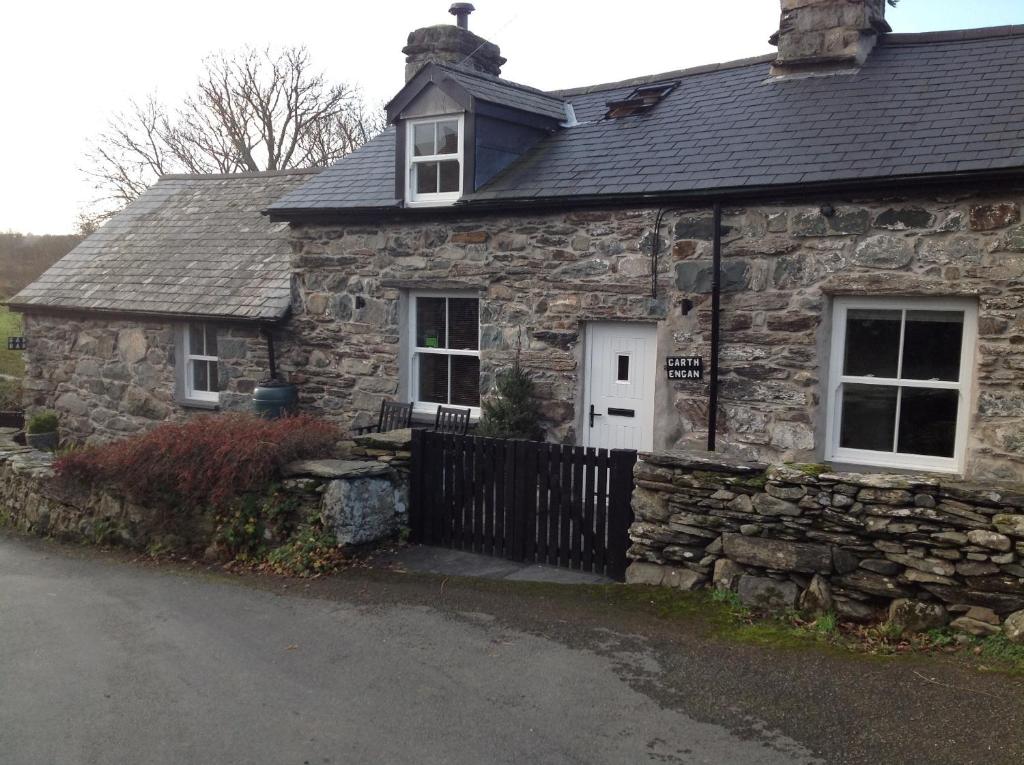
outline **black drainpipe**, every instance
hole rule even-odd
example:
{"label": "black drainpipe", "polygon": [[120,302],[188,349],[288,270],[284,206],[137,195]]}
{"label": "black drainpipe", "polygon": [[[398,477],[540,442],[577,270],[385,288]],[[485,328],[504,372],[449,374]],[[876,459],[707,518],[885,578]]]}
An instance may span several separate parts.
{"label": "black drainpipe", "polygon": [[713,209],[713,233],[711,335],[710,380],[708,426],[708,451],[712,452],[716,450],[717,411],[718,406],[719,370],[720,314],[721,280],[721,201],[715,201]]}
{"label": "black drainpipe", "polygon": [[270,380],[277,380],[277,373],[275,350],[272,329],[269,325],[264,325],[262,329],[267,345]]}

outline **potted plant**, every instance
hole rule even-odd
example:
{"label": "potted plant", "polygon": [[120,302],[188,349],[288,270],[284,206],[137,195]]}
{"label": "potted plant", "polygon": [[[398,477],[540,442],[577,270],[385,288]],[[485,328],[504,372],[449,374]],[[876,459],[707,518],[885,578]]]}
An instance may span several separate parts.
{"label": "potted plant", "polygon": [[29,419],[26,431],[26,437],[27,445],[38,450],[49,451],[57,450],[58,442],[58,418],[55,412],[44,410],[38,412]]}

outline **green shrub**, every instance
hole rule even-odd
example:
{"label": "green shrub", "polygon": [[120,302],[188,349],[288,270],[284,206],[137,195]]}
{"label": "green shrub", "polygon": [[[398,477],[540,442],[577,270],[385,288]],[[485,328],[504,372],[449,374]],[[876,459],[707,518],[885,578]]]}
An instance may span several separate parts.
{"label": "green shrub", "polygon": [[540,440],[544,437],[540,424],[540,411],[533,380],[530,374],[520,366],[518,355],[514,364],[511,368],[498,373],[496,380],[496,395],[482,402],[482,416],[476,431],[479,435],[498,438],[512,438],[532,440]]}
{"label": "green shrub", "polygon": [[292,576],[314,576],[332,572],[338,567],[343,558],[335,537],[317,520],[301,524],[284,544],[271,551],[267,557],[268,567],[276,573]]}
{"label": "green shrub", "polygon": [[37,413],[30,418],[27,424],[27,432],[30,434],[38,434],[53,433],[57,431],[58,427],[58,417],[56,413],[48,410],[44,410]]}
{"label": "green shrub", "polygon": [[281,468],[290,461],[329,457],[340,434],[334,425],[305,415],[269,420],[250,414],[233,413],[193,417],[184,422],[165,422],[144,433],[118,441],[74,450],[60,456],[55,464],[56,472],[64,479],[90,486],[112,487],[139,504],[166,509],[175,515],[202,507],[216,512],[227,510],[237,498],[250,494],[263,495],[280,476]]}

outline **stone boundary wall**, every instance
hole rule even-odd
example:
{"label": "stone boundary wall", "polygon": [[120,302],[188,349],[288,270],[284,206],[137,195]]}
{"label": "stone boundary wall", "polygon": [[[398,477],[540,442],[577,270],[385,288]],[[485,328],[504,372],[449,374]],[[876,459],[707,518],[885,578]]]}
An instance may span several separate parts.
{"label": "stone boundary wall", "polygon": [[926,475],[837,473],[816,465],[764,465],[734,461],[711,461],[676,452],[644,455],[635,468],[634,512],[627,582],[669,585],[689,590],[706,585],[736,591],[747,605],[767,609],[834,610],[841,619],[873,621],[895,602],[908,600],[939,615],[991,622],[1024,608],[1024,489],[968,484]]}
{"label": "stone boundary wall", "polygon": [[[153,509],[138,505],[108,491],[79,491],[54,478],[53,455],[16,444],[12,439],[16,430],[0,428],[0,526],[8,525],[28,533],[77,542],[105,542],[143,550],[154,544],[169,548],[167,527]],[[286,465],[282,487],[288,494],[299,498],[299,506],[322,516],[327,527],[335,532],[339,545],[354,546],[372,543],[395,535],[407,526],[408,482],[400,455],[408,450],[408,437],[404,450],[400,441],[389,448],[377,444],[373,458],[310,460]],[[185,521],[196,540],[210,540],[209,517],[196,514]]]}

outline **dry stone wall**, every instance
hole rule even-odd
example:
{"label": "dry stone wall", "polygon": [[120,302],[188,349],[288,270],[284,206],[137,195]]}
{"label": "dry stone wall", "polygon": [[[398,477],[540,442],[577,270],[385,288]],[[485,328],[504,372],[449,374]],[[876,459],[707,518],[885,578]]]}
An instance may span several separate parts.
{"label": "dry stone wall", "polygon": [[[122,437],[169,419],[178,419],[203,409],[186,408],[175,400],[176,331],[174,323],[74,318],[33,314],[26,315],[24,331],[28,342],[24,388],[27,410],[49,408],[59,413],[61,435],[64,440],[94,442]],[[218,331],[219,372],[222,388],[220,410],[248,409],[256,381],[267,376],[266,346],[253,327],[221,326]]]}
{"label": "dry stone wall", "polygon": [[[481,295],[481,389],[490,391],[496,371],[509,364],[522,329],[523,363],[536,374],[550,438],[575,442],[581,407],[582,343],[584,322],[605,319],[657,322],[660,355],[709,355],[712,221],[710,212],[703,208],[669,211],[660,230],[656,296],[652,296],[653,209],[494,216],[375,225],[301,225],[293,228],[294,312],[290,340],[282,343],[283,365],[301,385],[304,405],[343,422],[369,423],[382,400],[400,394],[401,300],[408,289],[470,289]],[[766,204],[724,209],[720,446],[728,455],[766,461],[821,460],[823,452],[823,398],[830,302],[834,295],[965,296],[979,300],[979,332],[968,467],[970,477],[1020,481],[1024,472],[1024,231],[1019,212],[1024,198],[1019,191],[996,195],[972,193],[916,198],[829,199],[817,204]],[[707,382],[658,382],[656,394],[656,449],[701,449],[706,440]],[[684,299],[693,301],[693,310],[683,313]]]}
{"label": "dry stone wall", "polygon": [[[217,555],[212,517],[202,508],[181,508],[172,520],[162,511],[136,504],[110,491],[77,487],[54,477],[53,454],[32,449],[14,442],[15,429],[0,428],[0,526],[9,525],[28,533],[77,542],[99,542],[143,550],[154,547],[167,550]],[[349,547],[369,544],[395,535],[407,525],[409,431],[403,440],[372,440],[351,450],[364,453],[357,459],[334,459],[299,461],[285,466],[279,489],[295,501],[294,513],[299,517],[321,517],[326,528],[334,532],[338,545]],[[268,526],[266,543],[271,547],[282,542]],[[367,448],[375,453],[367,457]]]}
{"label": "dry stone wall", "polygon": [[693,588],[706,585],[735,590],[746,604],[769,609],[807,608],[812,611],[834,610],[841,618],[864,621],[880,618],[898,600],[931,605],[932,611],[952,616],[993,612],[990,621],[1024,609],[1024,488],[969,484],[921,475],[838,473],[816,465],[762,465],[731,460],[705,461],[678,452],[645,455],[635,468],[634,513],[627,581]]}

